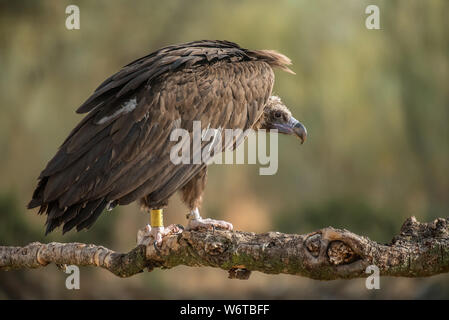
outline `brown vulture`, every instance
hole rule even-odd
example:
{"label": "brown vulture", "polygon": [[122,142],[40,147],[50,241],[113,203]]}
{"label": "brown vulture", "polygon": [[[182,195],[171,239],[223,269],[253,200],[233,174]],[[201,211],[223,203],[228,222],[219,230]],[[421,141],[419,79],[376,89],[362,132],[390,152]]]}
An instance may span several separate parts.
{"label": "brown vulture", "polygon": [[170,159],[170,149],[176,142],[169,140],[171,131],[176,128],[183,128],[191,132],[193,120],[200,120],[202,127],[253,129],[277,129],[280,133],[297,135],[303,142],[306,137],[306,128],[294,118],[278,97],[271,95],[274,82],[273,67],[293,73],[287,66],[292,63],[286,56],[270,50],[250,50],[228,41],[208,41],[204,40],[165,47],[132,62],[104,81],[87,100],[77,109],[77,113],[88,113],[80,123],[75,127],[39,176],[39,183],[27,208],[40,207],[39,214],[46,213],[46,235],[62,224],[64,233],[76,227],[77,231],[90,227],[104,210],[139,200],[143,209],[151,212],[151,226],[146,226],[139,237],[160,245],[163,236],[178,229],[174,225],[164,228],[162,222],[162,209],[168,204],[168,200],[178,189],[190,211],[188,227],[192,229],[215,227],[232,229],[232,225],[227,222],[201,218],[199,211],[205,186],[207,164],[174,164]]}

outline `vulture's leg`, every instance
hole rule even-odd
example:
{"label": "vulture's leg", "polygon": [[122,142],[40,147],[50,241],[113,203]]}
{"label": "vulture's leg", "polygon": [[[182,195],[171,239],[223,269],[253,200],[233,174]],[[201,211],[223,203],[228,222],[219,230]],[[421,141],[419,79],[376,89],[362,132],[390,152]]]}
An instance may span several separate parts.
{"label": "vulture's leg", "polygon": [[181,189],[182,195],[182,199],[190,209],[190,213],[186,215],[189,221],[187,227],[188,230],[196,230],[204,228],[207,229],[221,228],[223,229],[232,230],[233,228],[232,224],[228,222],[220,220],[216,220],[207,218],[206,219],[201,217],[199,212],[199,208],[202,202],[202,195],[204,191],[206,185],[207,171],[207,167],[205,167],[196,175]]}
{"label": "vulture's leg", "polygon": [[148,224],[143,228],[138,231],[137,236],[137,245],[145,245],[147,246],[152,243],[156,248],[161,245],[163,237],[168,235],[183,232],[179,225],[169,225],[168,227],[164,227],[163,222],[163,209],[167,204],[162,205],[157,208],[150,208],[145,204],[147,203],[146,198],[142,198],[140,201],[142,209],[150,214],[150,224]]}

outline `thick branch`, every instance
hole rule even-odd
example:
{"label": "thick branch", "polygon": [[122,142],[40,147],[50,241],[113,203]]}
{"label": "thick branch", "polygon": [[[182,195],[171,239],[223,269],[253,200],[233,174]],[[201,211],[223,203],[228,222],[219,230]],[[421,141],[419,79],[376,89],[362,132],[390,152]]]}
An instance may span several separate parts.
{"label": "thick branch", "polygon": [[247,279],[252,271],[274,274],[285,273],[323,280],[364,277],[367,265],[377,265],[382,276],[423,277],[449,272],[449,219],[440,218],[430,223],[420,223],[413,217],[406,220],[399,234],[387,245],[380,244],[345,230],[341,230],[330,227],[306,235],[295,235],[272,232],[264,234],[258,234],[235,231],[195,232],[184,231],[183,233],[166,237],[159,252],[152,247],[138,246],[125,255],[100,246],[75,243],[55,243],[43,244],[35,242],[23,247],[0,247],[0,270],[43,267],[50,263],[85,266],[98,266],[104,268],[121,277],[128,277],[140,272],[147,268],[150,272],[154,267],[171,268],[179,265],[216,267],[229,271],[230,278]]}

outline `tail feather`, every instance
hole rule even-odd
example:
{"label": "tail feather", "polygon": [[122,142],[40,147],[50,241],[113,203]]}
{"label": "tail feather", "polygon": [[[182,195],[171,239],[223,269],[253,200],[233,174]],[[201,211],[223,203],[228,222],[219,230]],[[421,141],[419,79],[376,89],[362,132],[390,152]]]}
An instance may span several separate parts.
{"label": "tail feather", "polygon": [[85,228],[89,228],[97,219],[106,207],[107,203],[105,199],[101,198],[96,200],[90,201],[85,204],[80,203],[71,206],[65,209],[61,209],[56,203],[50,212],[47,211],[46,231],[46,235],[62,225],[63,227],[62,233],[64,234],[76,227],[76,230],[79,231]]}
{"label": "tail feather", "polygon": [[65,219],[64,222],[65,222],[63,228],[63,234],[69,231],[81,223],[85,220],[88,219],[97,208],[99,206],[103,199],[99,199],[97,200],[88,202],[85,207],[80,210],[72,219],[68,220]]}
{"label": "tail feather", "polygon": [[45,188],[48,181],[48,177],[45,177],[40,180],[31,200],[27,206],[30,209],[35,208],[40,206],[38,214],[45,214],[47,215],[45,235],[46,235],[62,225],[63,225],[63,234],[75,228],[79,231],[85,228],[90,228],[108,204],[105,198],[94,199],[80,203],[77,203],[64,208],[60,208],[58,199],[49,202],[45,202],[43,197]]}
{"label": "tail feather", "polygon": [[98,218],[105,208],[107,204],[107,200],[103,199],[99,206],[91,213],[89,217],[77,225],[76,228],[77,231],[81,231],[83,229],[89,229],[94,223]]}
{"label": "tail feather", "polygon": [[28,209],[31,209],[40,206],[42,207],[43,203],[43,195],[45,187],[48,181],[48,177],[43,177],[45,178],[40,179],[38,183],[38,185],[33,193],[32,199],[27,206]]}

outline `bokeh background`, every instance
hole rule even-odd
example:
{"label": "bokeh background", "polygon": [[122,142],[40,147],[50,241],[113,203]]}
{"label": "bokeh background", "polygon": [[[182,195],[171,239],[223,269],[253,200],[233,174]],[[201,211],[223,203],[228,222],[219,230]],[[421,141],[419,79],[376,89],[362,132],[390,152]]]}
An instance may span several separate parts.
{"label": "bokeh background", "polygon": [[[44,218],[25,208],[40,172],[69,132],[82,119],[74,111],[104,79],[129,62],[162,46],[201,39],[227,39],[252,49],[275,49],[291,57],[296,76],[277,71],[275,91],[309,130],[308,142],[300,147],[296,139],[280,136],[278,173],[273,176],[260,176],[256,165],[217,165],[210,168],[203,215],[230,220],[237,229],[256,232],[278,231],[292,233],[306,233],[329,225],[348,229],[380,242],[389,242],[406,218],[413,215],[423,222],[447,216],[449,211],[449,18],[449,0],[356,1],[352,0],[276,1],[118,1],[2,1],[0,8],[0,245],[24,245],[32,241],[76,241],[98,243],[122,252],[134,247],[136,231],[148,220],[135,205],[121,207],[103,215],[90,231],[62,236],[60,231],[44,238]],[[140,274],[129,279],[120,279],[101,269],[81,268],[81,290],[71,292],[65,288],[65,274],[52,265],[44,269],[0,273],[0,298],[97,298],[141,299],[164,298],[234,298],[317,299],[449,298],[449,274],[423,279],[381,278],[381,290],[366,290],[363,279],[322,282],[294,276],[253,274],[249,281],[228,280],[226,271],[183,267]],[[68,31],[65,27],[65,7],[70,4],[78,5],[81,12],[81,30]],[[166,223],[184,223],[186,210],[176,196],[166,213]],[[365,29],[365,8],[370,4],[379,5],[381,30]]]}

